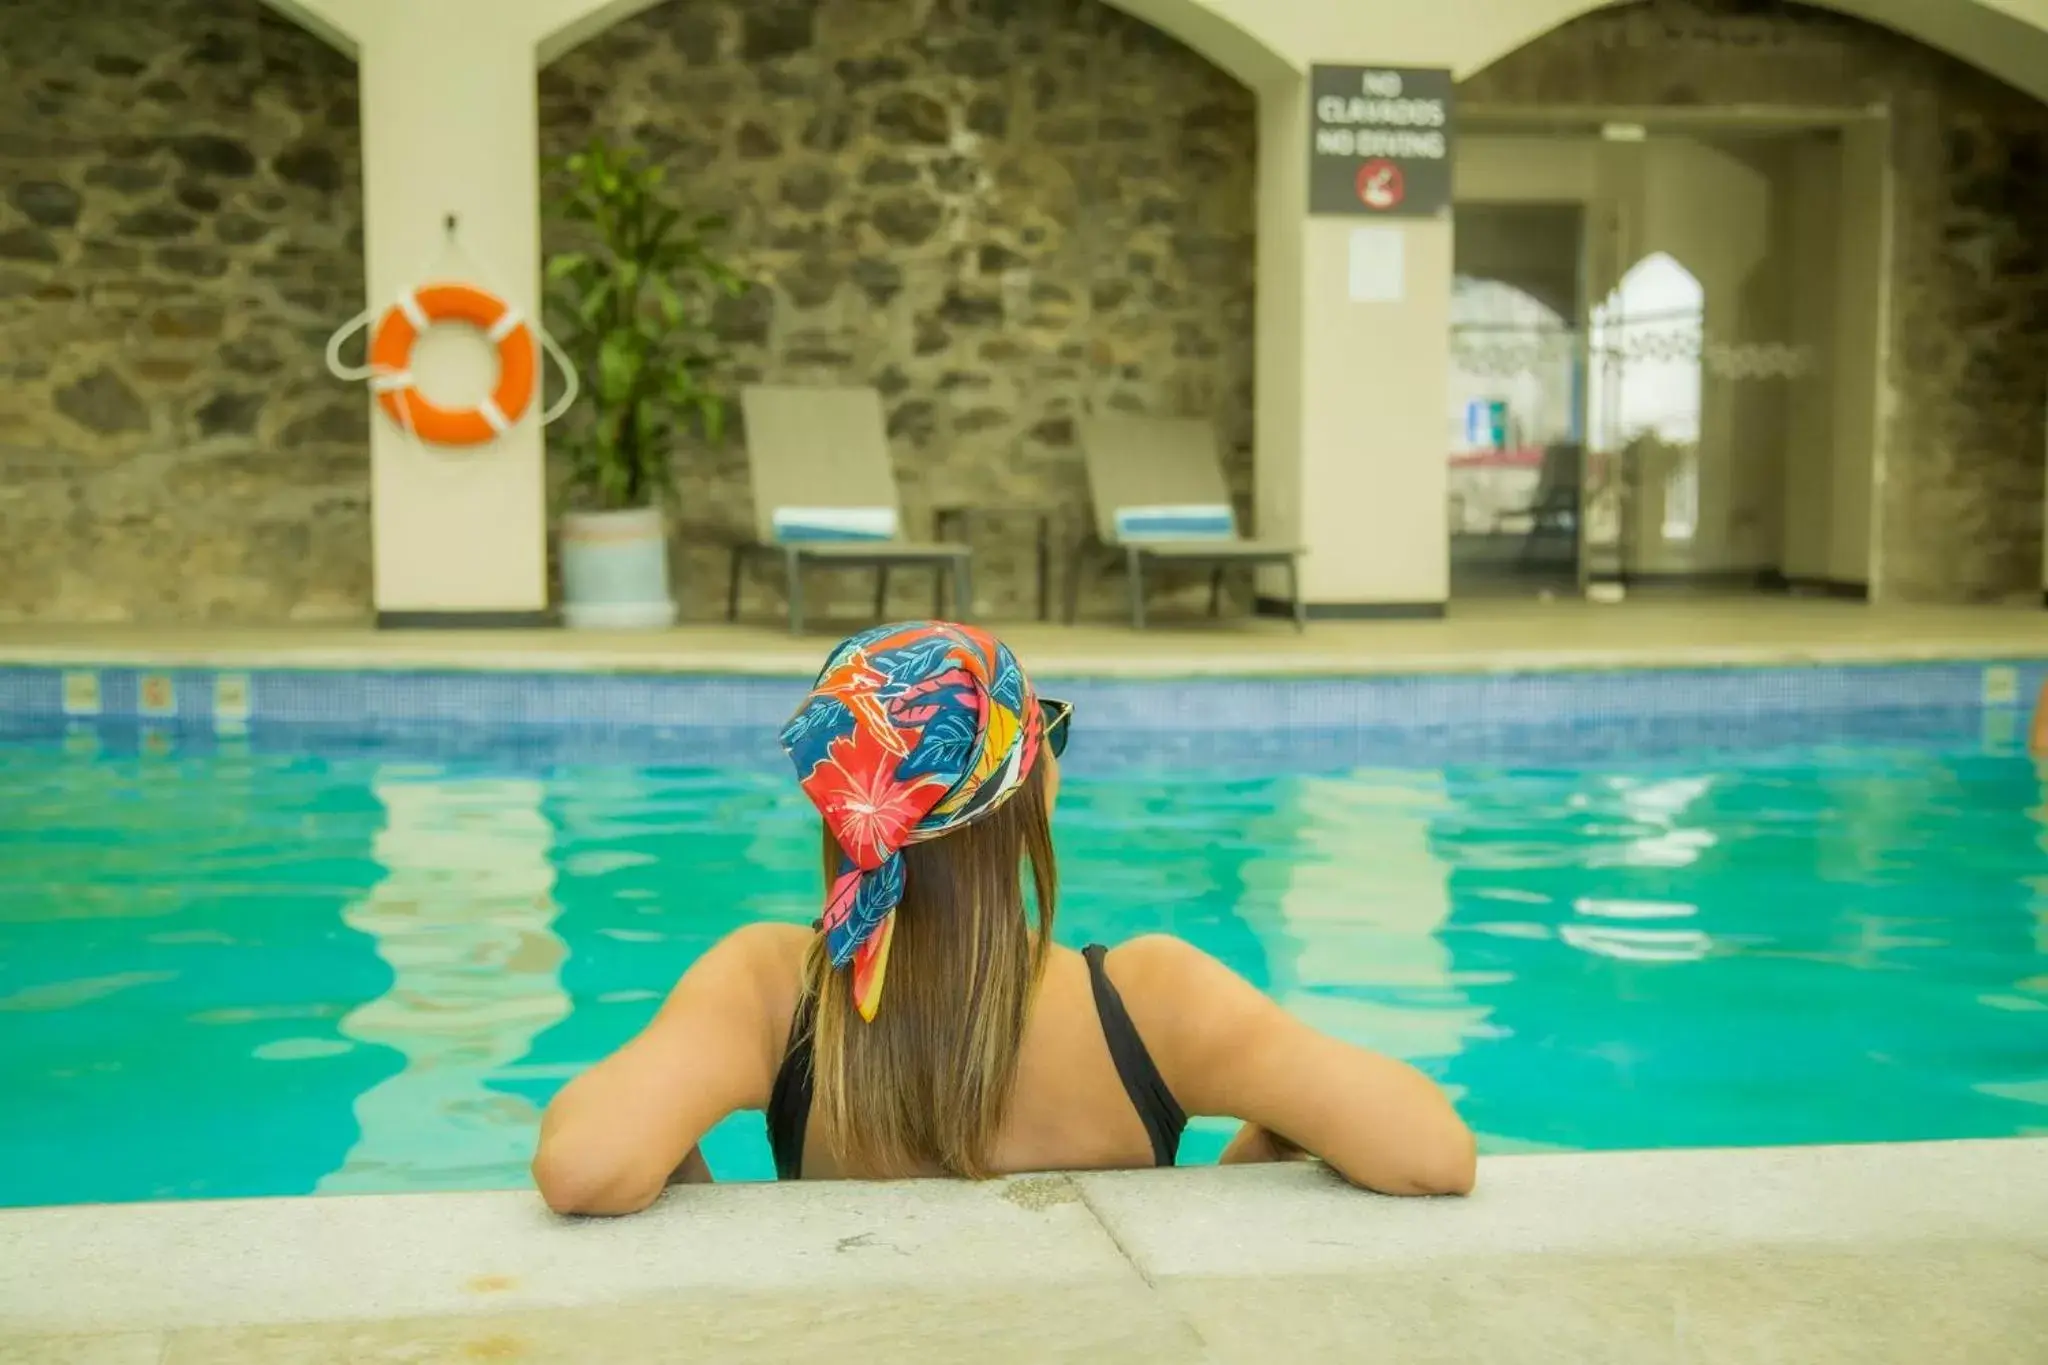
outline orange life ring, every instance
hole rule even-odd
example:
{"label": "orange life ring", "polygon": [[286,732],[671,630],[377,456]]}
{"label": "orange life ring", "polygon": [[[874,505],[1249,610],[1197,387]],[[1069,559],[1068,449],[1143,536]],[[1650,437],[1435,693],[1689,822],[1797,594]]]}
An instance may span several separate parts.
{"label": "orange life ring", "polygon": [[[402,294],[380,322],[370,348],[371,384],[383,409],[394,422],[433,444],[459,446],[485,443],[506,432],[523,417],[534,395],[538,373],[537,348],[532,330],[519,310],[484,290],[461,284],[436,284]],[[460,322],[479,328],[498,350],[500,372],[495,391],[475,409],[449,409],[433,404],[419,393],[411,369],[413,348],[429,326],[446,322]]]}

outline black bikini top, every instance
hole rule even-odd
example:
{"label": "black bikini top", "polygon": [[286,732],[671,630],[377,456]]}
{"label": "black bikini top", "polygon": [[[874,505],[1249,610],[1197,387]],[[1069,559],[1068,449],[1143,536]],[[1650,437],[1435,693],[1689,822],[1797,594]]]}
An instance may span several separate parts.
{"label": "black bikini top", "polygon": [[[1084,949],[1099,1018],[1115,1068],[1151,1140],[1155,1166],[1173,1166],[1187,1119],[1153,1061],[1105,969],[1106,947],[1097,943]],[[766,1123],[778,1179],[800,1179],[806,1131],[813,1100],[812,1047],[812,1000],[807,996],[800,1000],[792,1025],[789,1044],[777,1074],[766,1113]]]}

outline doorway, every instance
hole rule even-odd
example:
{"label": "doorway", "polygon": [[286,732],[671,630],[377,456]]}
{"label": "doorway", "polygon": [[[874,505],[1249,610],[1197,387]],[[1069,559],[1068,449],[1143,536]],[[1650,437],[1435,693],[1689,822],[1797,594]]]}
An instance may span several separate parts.
{"label": "doorway", "polygon": [[1866,597],[1872,574],[1872,494],[1882,463],[1877,416],[1888,233],[1882,118],[1659,112],[1660,123],[1632,122],[1628,112],[1478,110],[1458,157],[1449,462],[1453,596],[1529,596],[1573,591],[1814,592]]}
{"label": "doorway", "polygon": [[1460,202],[1454,228],[1449,468],[1450,559],[1453,597],[1480,597],[1577,590],[1579,582],[1581,494],[1585,421],[1583,321],[1585,206],[1575,203]]}

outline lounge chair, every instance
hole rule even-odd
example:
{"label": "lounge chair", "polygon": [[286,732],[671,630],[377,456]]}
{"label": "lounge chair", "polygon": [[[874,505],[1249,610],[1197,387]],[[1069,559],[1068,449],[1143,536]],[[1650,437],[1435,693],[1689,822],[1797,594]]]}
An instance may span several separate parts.
{"label": "lounge chair", "polygon": [[[1584,447],[1577,443],[1553,443],[1545,447],[1537,488],[1528,505],[1518,512],[1529,519],[1530,526],[1517,559],[1525,570],[1547,558],[1565,568],[1576,569],[1579,545]],[[1543,552],[1546,545],[1563,550],[1563,554]]]}
{"label": "lounge chair", "polygon": [[1213,429],[1206,421],[1103,416],[1081,422],[1080,435],[1095,513],[1095,536],[1080,547],[1067,579],[1066,620],[1075,621],[1085,561],[1112,550],[1123,557],[1129,576],[1131,621],[1135,629],[1145,628],[1146,571],[1160,565],[1210,568],[1210,612],[1220,614],[1224,574],[1233,567],[1284,566],[1296,629],[1306,628],[1306,606],[1300,591],[1299,545],[1241,537],[1217,454]]}
{"label": "lounge chair", "polygon": [[804,627],[803,570],[812,565],[876,570],[875,616],[885,615],[890,569],[905,566],[933,569],[941,608],[950,571],[953,615],[966,616],[972,606],[971,549],[964,544],[911,542],[901,538],[901,514],[880,396],[872,388],[751,386],[741,396],[755,516],[754,539],[733,546],[727,619],[738,620],[743,572],[749,559],[779,558],[786,567],[789,629],[800,634]]}

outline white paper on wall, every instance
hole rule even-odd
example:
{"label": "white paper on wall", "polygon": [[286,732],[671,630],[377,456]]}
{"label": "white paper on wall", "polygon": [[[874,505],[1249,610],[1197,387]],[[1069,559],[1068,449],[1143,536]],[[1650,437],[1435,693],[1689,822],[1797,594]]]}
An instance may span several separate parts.
{"label": "white paper on wall", "polygon": [[1352,302],[1387,303],[1401,302],[1405,296],[1405,239],[1401,228],[1393,226],[1367,226],[1352,229],[1350,236],[1349,292]]}

